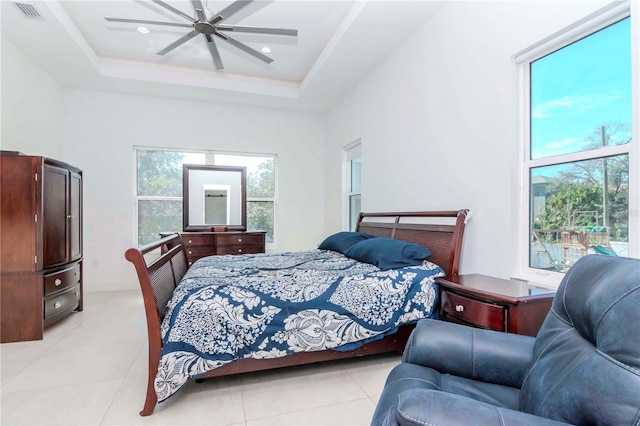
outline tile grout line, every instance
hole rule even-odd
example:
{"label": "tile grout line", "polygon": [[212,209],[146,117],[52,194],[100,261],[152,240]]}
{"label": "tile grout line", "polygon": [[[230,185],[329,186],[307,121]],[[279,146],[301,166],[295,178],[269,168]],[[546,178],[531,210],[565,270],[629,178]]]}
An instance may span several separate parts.
{"label": "tile grout line", "polygon": [[145,343],[147,343],[148,339],[145,339],[142,344],[136,356],[134,357],[130,367],[126,375],[122,379],[121,383],[110,402],[102,417],[102,418],[98,424],[101,425],[103,424],[107,416],[115,401],[120,394],[122,390],[127,379],[130,375],[135,365],[136,361],[145,347]]}

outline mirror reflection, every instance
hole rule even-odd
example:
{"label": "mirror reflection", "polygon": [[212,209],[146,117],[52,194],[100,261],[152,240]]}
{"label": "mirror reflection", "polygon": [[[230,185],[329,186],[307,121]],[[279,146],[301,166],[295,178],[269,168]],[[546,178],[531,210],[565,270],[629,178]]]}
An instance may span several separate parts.
{"label": "mirror reflection", "polygon": [[185,164],[183,170],[183,201],[184,231],[191,231],[197,230],[210,231],[214,227],[225,227],[230,230],[246,230],[246,167],[193,165]]}

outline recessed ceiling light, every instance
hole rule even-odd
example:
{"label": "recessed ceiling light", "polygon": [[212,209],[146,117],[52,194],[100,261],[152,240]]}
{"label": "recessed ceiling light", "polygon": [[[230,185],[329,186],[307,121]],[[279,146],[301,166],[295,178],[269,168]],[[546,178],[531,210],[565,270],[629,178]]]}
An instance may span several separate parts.
{"label": "recessed ceiling light", "polygon": [[261,50],[262,52],[267,54],[272,52],[270,51],[272,51],[270,47],[266,46],[264,47],[262,47]]}
{"label": "recessed ceiling light", "polygon": [[137,31],[143,34],[148,34],[150,32],[148,28],[141,26],[139,27],[137,27]]}

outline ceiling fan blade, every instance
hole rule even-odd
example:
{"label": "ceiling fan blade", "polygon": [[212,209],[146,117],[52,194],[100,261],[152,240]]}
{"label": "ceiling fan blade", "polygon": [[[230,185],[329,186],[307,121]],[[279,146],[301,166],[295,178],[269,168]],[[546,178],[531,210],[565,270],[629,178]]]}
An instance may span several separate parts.
{"label": "ceiling fan blade", "polygon": [[206,37],[208,42],[206,43],[208,48],[210,52],[216,68],[218,70],[224,69],[221,58],[214,40],[208,35],[204,35]]}
{"label": "ceiling fan blade", "polygon": [[183,24],[179,23],[165,22],[145,20],[140,20],[120,18],[112,18],[106,17],[104,19],[110,22],[138,23],[139,24],[148,24],[166,26],[171,26],[187,28],[193,28],[193,24]]}
{"label": "ceiling fan blade", "polygon": [[156,53],[159,55],[164,55],[179,46],[192,38],[199,33],[195,30],[194,30],[189,33],[174,42],[165,48],[158,52]]}
{"label": "ceiling fan blade", "polygon": [[202,4],[201,0],[191,0],[191,2],[198,18],[201,21],[207,21],[206,14],[204,11],[204,8]]}
{"label": "ceiling fan blade", "polygon": [[223,15],[218,15],[208,21],[211,25],[215,25],[218,22],[224,19],[222,16]]}
{"label": "ceiling fan blade", "polygon": [[168,4],[160,0],[151,0],[155,3],[177,14],[190,21],[190,22],[194,22],[194,18],[188,15]]}
{"label": "ceiling fan blade", "polygon": [[237,0],[218,13],[217,12],[216,17],[221,16],[221,20],[228,18],[240,10],[250,4],[254,0]]}
{"label": "ceiling fan blade", "polygon": [[228,31],[248,33],[272,34],[277,35],[293,36],[297,36],[299,30],[293,29],[265,28],[261,27],[241,26],[233,25],[217,25],[216,29],[220,31]]}
{"label": "ceiling fan blade", "polygon": [[214,34],[236,47],[265,62],[269,63],[273,62],[273,59],[236,40],[230,37],[225,34],[219,32],[215,32]]}

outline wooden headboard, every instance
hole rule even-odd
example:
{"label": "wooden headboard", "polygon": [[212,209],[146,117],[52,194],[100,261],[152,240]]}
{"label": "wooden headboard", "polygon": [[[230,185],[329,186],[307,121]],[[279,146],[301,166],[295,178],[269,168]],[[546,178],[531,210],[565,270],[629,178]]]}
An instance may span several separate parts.
{"label": "wooden headboard", "polygon": [[385,237],[403,240],[416,243],[427,247],[432,253],[428,260],[439,265],[449,276],[458,275],[464,229],[469,209],[463,209],[455,211],[393,212],[385,213],[360,213],[356,229],[358,231],[381,237]]}

